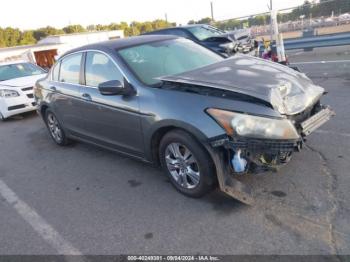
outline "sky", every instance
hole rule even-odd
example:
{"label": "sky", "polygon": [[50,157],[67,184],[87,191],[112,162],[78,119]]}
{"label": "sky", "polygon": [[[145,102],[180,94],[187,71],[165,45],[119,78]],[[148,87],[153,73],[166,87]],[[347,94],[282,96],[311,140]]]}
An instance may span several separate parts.
{"label": "sky", "polygon": [[[151,21],[157,19],[164,19],[166,13],[169,22],[175,22],[178,24],[186,24],[190,20],[197,20],[211,15],[210,10],[210,0],[84,0],[4,0],[1,4],[0,27],[15,27],[23,30],[41,28],[49,25],[60,28],[70,24],[80,24],[84,26],[91,24],[108,24],[112,22],[117,23],[123,21],[130,23],[132,21]],[[215,20],[221,20],[259,13],[268,11],[267,5],[271,0],[212,0],[214,8],[214,16]],[[279,9],[293,7],[302,4],[305,0],[273,0],[273,5],[274,9]]]}

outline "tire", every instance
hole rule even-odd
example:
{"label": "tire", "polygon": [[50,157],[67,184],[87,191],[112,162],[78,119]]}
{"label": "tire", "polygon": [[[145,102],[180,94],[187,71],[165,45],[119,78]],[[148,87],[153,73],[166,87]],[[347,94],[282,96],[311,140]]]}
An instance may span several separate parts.
{"label": "tire", "polygon": [[180,130],[174,130],[166,134],[161,140],[159,147],[159,154],[161,165],[165,172],[169,177],[172,184],[178,191],[187,196],[199,198],[210,192],[213,188],[216,182],[215,167],[210,156],[201,144],[194,139],[191,135],[184,131]]}
{"label": "tire", "polygon": [[51,110],[47,109],[45,113],[45,122],[48,129],[49,133],[51,137],[57,145],[63,146],[68,145],[70,141],[69,140],[66,136],[66,135],[62,126],[58,120],[56,116]]}

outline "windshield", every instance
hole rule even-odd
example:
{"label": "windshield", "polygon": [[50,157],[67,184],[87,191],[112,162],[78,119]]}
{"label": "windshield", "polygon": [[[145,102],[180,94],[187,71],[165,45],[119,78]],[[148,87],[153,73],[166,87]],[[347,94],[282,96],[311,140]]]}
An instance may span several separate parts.
{"label": "windshield", "polygon": [[202,41],[208,38],[212,37],[216,37],[223,34],[224,32],[220,30],[213,27],[205,26],[196,26],[194,27],[188,27],[188,29],[198,40]]}
{"label": "windshield", "polygon": [[17,64],[0,65],[0,81],[2,81],[23,77],[37,75],[46,73],[44,70],[37,66],[33,64],[29,63],[15,63]]}
{"label": "windshield", "polygon": [[119,54],[131,69],[142,82],[148,85],[153,85],[160,82],[157,78],[161,76],[178,74],[211,64],[223,60],[224,58],[217,54],[189,40],[183,39],[173,39],[171,40],[161,41],[145,44],[124,49],[118,51]]}

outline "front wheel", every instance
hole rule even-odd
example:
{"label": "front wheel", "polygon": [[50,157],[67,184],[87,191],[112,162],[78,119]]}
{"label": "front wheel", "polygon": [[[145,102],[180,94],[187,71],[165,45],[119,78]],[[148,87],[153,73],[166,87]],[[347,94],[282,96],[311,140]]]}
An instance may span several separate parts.
{"label": "front wheel", "polygon": [[199,143],[189,134],[181,130],[175,130],[166,134],[160,142],[159,153],[161,164],[164,170],[168,175],[172,184],[177,190],[186,195],[192,197],[200,197],[211,191],[215,183],[215,170],[214,165],[209,155],[200,143]]}
{"label": "front wheel", "polygon": [[49,132],[51,136],[55,143],[61,146],[67,145],[69,142],[62,127],[54,113],[50,110],[48,109],[45,113],[45,121]]}

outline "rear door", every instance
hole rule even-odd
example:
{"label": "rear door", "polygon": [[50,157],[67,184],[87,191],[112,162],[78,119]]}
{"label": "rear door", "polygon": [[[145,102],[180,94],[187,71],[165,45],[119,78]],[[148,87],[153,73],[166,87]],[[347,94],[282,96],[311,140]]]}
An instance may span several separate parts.
{"label": "rear door", "polygon": [[82,101],[80,92],[81,84],[81,64],[83,56],[83,53],[77,53],[68,55],[60,60],[53,69],[52,80],[49,87],[54,95],[51,97],[52,101],[53,109],[59,119],[62,123],[64,127],[74,134],[82,132],[83,126],[82,114],[81,113],[80,108]]}
{"label": "rear door", "polygon": [[81,90],[81,97],[86,100],[81,109],[85,122],[84,135],[91,140],[103,145],[114,148],[117,150],[132,154],[133,155],[142,156],[144,151],[139,112],[138,98],[137,95],[126,96],[120,95],[102,95],[97,88],[99,84],[107,81],[118,80],[122,83],[126,81],[115,61],[113,61],[111,57],[104,53],[96,51],[90,51],[86,53],[85,66],[85,85]]}

